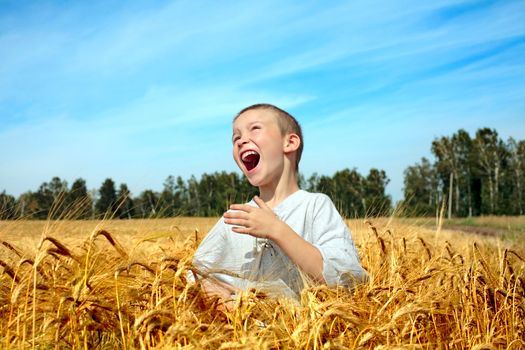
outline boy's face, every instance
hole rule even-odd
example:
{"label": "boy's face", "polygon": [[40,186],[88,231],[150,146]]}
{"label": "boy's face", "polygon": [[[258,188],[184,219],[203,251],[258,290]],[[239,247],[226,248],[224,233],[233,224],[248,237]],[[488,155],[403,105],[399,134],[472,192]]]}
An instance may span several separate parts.
{"label": "boy's face", "polygon": [[279,127],[277,117],[271,111],[263,109],[253,109],[243,113],[233,122],[233,157],[239,167],[246,176],[251,184],[259,187],[264,185],[279,177],[283,173],[284,159],[284,146],[285,140]]}

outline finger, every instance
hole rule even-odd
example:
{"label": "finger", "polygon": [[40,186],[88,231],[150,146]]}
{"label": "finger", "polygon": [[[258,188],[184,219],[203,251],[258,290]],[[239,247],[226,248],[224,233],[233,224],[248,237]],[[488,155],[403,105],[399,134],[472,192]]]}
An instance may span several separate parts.
{"label": "finger", "polygon": [[272,211],[272,209],[258,196],[254,196],[254,198],[253,198],[256,204],[262,209]]}
{"label": "finger", "polygon": [[247,220],[241,219],[226,219],[223,221],[227,224],[232,225],[245,227],[248,225]]}
{"label": "finger", "polygon": [[232,226],[232,231],[241,234],[249,234],[249,229],[245,227],[235,226],[233,228]]}
{"label": "finger", "polygon": [[228,211],[223,214],[224,218],[231,219],[248,219],[248,213],[241,211]]}
{"label": "finger", "polygon": [[253,207],[249,205],[245,204],[232,204],[231,206],[230,204],[230,209],[233,210],[238,210],[250,213],[252,209],[253,211]]}

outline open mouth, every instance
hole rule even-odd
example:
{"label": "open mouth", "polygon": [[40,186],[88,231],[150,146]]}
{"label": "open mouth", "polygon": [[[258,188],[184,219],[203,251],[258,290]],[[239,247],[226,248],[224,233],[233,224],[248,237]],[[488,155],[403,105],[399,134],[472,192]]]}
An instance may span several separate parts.
{"label": "open mouth", "polygon": [[250,171],[254,169],[258,164],[260,159],[260,155],[256,152],[251,150],[245,152],[241,155],[241,159],[247,170],[248,171]]}

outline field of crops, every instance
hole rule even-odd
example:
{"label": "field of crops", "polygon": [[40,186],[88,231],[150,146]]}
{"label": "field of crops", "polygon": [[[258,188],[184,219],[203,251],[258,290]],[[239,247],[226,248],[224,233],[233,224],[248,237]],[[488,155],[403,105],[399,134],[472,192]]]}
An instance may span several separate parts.
{"label": "field of crops", "polygon": [[370,281],[351,290],[313,286],[304,290],[299,301],[271,298],[253,289],[237,297],[234,310],[225,311],[218,300],[205,297],[198,285],[186,283],[186,276],[194,250],[216,219],[175,218],[152,220],[63,221],[0,221],[0,348],[81,348],[90,349],[129,348],[248,349],[293,348],[326,349],[411,347],[416,348],[520,349],[525,347],[525,248],[519,239],[507,240],[500,237],[431,228],[428,224],[394,219],[353,220],[349,222],[363,265],[370,274]]}

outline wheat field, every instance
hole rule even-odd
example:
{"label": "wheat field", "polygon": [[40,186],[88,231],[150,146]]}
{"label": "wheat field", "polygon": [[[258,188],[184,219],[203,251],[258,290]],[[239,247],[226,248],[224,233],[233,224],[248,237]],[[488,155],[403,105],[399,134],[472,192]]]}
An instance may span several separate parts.
{"label": "wheat field", "polygon": [[299,301],[271,298],[256,290],[248,291],[236,297],[232,311],[225,310],[218,299],[207,298],[196,284],[187,283],[186,278],[193,252],[217,219],[195,218],[175,218],[148,220],[56,221],[0,221],[0,347],[8,349],[110,349],[119,348],[164,349],[168,348],[205,349],[386,349],[390,348],[525,349],[525,247],[518,242],[430,228],[413,221],[394,219],[349,220],[349,224],[364,267],[369,272],[370,280],[351,289],[312,286],[304,290]]}

